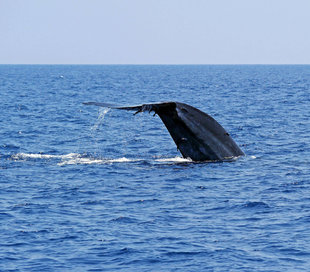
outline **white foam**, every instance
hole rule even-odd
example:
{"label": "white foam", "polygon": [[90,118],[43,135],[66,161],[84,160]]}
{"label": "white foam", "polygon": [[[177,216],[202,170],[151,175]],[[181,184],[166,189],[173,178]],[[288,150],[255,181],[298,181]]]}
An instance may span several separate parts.
{"label": "white foam", "polygon": [[60,166],[66,165],[85,164],[99,164],[120,163],[125,163],[139,161],[142,159],[129,159],[125,157],[110,159],[104,158],[100,159],[102,158],[85,157],[78,153],[72,153],[61,155],[44,154],[36,153],[18,153],[10,157],[14,160],[18,160],[37,159],[45,160],[52,159],[57,159],[62,160],[56,164]]}
{"label": "white foam", "polygon": [[157,159],[154,161],[161,162],[172,162],[177,163],[192,162],[192,160],[188,158],[176,157],[172,158],[169,158]]}
{"label": "white foam", "polygon": [[121,157],[123,158],[114,159],[106,160],[111,163],[116,162],[129,162],[138,161],[138,159],[129,159],[125,157]]}
{"label": "white foam", "polygon": [[76,157],[78,158],[66,159],[62,160],[62,161],[56,164],[59,166],[69,165],[86,164],[100,164],[104,162],[104,160],[98,159],[88,158],[84,158]]}
{"label": "white foam", "polygon": [[119,163],[123,163],[139,161],[139,159],[129,159],[125,157],[113,159],[100,159],[84,157],[82,158],[75,158],[67,160],[63,160],[63,161],[57,164],[60,166],[68,165],[83,164],[102,164]]}
{"label": "white foam", "polygon": [[14,155],[12,155],[12,159],[18,160],[27,159],[50,159],[55,158],[64,159],[76,157],[81,155],[76,153],[71,153],[64,155],[53,155],[49,154],[31,153],[18,153]]}

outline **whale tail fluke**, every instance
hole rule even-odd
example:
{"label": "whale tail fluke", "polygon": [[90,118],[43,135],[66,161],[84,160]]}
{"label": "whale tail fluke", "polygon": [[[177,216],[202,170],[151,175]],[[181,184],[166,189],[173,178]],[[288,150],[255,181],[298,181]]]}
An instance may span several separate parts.
{"label": "whale tail fluke", "polygon": [[194,161],[224,161],[244,155],[243,151],[242,151],[229,134],[214,118],[196,108],[186,104],[178,102],[163,102],[129,106],[123,105],[121,106],[108,103],[86,102],[85,105],[92,105],[114,109],[136,111],[135,114],[146,111],[157,113],[168,130],[175,143],[182,154],[184,158],[190,158]]}

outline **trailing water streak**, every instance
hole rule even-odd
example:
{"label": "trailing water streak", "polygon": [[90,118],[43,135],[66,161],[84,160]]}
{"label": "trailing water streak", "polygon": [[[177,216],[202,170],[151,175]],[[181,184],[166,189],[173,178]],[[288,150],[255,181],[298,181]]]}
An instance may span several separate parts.
{"label": "trailing water streak", "polygon": [[[44,154],[32,153],[18,153],[11,156],[12,160],[20,161],[29,160],[45,160],[60,159],[61,161],[57,163],[58,166],[84,164],[102,164],[123,163],[140,162],[144,162],[145,160],[137,158],[128,158],[124,157],[118,158],[98,158],[90,157],[77,153],[72,153],[61,155]],[[174,163],[189,163],[194,162],[190,159],[186,159],[181,157],[173,157],[171,158],[161,158],[151,159],[150,162],[156,162],[165,163],[169,162]]]}

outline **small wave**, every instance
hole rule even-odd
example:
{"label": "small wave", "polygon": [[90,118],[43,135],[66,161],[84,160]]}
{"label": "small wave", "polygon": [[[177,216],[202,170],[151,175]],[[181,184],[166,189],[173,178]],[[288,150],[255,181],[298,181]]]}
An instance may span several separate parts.
{"label": "small wave", "polygon": [[260,208],[265,209],[270,208],[270,206],[264,202],[258,201],[250,201],[246,202],[243,206],[245,208]]}
{"label": "small wave", "polygon": [[110,222],[114,222],[125,223],[133,223],[137,221],[133,218],[124,216],[121,216],[110,220]]}

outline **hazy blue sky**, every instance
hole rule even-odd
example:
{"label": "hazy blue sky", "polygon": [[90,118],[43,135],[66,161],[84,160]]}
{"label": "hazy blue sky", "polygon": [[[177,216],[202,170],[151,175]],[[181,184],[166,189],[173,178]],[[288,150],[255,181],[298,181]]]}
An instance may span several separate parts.
{"label": "hazy blue sky", "polygon": [[0,0],[0,63],[43,63],[60,64],[64,63],[81,64],[247,64],[284,64],[289,63],[310,64],[310,0]]}

